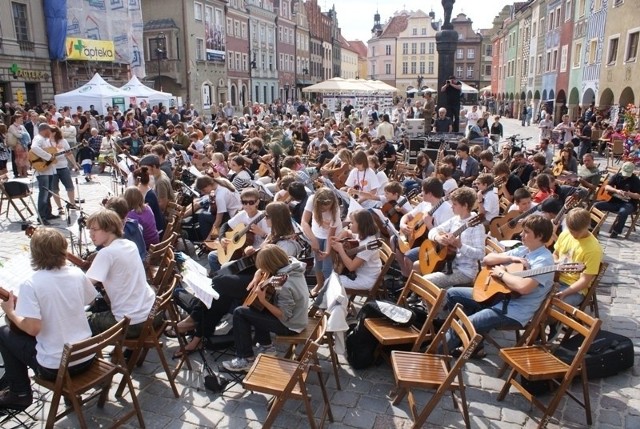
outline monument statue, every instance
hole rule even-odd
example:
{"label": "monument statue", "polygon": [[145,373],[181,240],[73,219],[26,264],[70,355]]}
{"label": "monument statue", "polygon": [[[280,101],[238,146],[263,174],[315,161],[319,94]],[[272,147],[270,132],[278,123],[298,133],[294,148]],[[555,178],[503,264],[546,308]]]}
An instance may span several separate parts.
{"label": "monument statue", "polygon": [[452,29],[453,27],[451,23],[451,19],[453,6],[455,2],[455,0],[442,0],[442,4],[444,11],[444,23],[442,26],[443,29]]}

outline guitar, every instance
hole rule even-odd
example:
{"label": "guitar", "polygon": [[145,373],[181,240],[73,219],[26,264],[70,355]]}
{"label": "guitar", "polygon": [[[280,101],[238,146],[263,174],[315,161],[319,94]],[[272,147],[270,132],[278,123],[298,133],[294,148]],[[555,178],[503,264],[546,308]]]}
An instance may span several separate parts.
{"label": "guitar", "polygon": [[351,168],[349,164],[342,162],[340,166],[327,173],[325,177],[332,182],[334,186],[338,189],[343,188],[350,172]]}
{"label": "guitar", "polygon": [[[441,245],[434,240],[425,240],[420,247],[419,256],[419,260],[420,270],[422,275],[428,274],[434,272],[442,262],[444,262],[447,257],[449,247]],[[466,229],[482,224],[483,216],[477,215],[469,219],[452,233],[450,234],[455,238],[459,237]]]}
{"label": "guitar", "polygon": [[[478,274],[474,283],[472,295],[473,299],[479,303],[484,303],[493,299],[497,299],[515,294],[512,290],[507,287],[502,280],[491,277],[491,267],[484,267]],[[581,272],[585,269],[585,265],[581,263],[561,263],[527,270],[523,270],[523,265],[519,263],[512,263],[505,268],[509,273],[525,278],[552,272],[566,272],[577,273]]]}
{"label": "guitar", "polygon": [[[354,239],[344,239],[342,241],[346,254],[351,257],[364,250],[372,250],[379,249],[382,245],[383,241],[380,239],[376,239],[364,245],[358,246],[359,241]],[[348,271],[338,252],[332,251],[333,268],[336,273],[349,276],[352,272]]]}
{"label": "guitar", "polygon": [[[600,186],[595,196],[595,201],[604,201],[606,202],[612,199],[614,195],[610,192],[606,190],[607,185],[609,185],[609,182],[612,176],[608,175],[605,179]],[[620,195],[616,194],[615,197],[625,202],[629,202],[630,198]],[[616,174],[620,173],[620,169]]]}
{"label": "guitar", "polygon": [[208,241],[204,242],[205,246],[211,250],[216,250],[218,258],[221,264],[223,264],[233,259],[237,259],[242,257],[242,250],[247,246],[253,244],[255,236],[250,230],[252,226],[257,224],[265,217],[265,213],[263,211],[253,219],[248,225],[240,224],[231,230],[226,232],[224,237],[230,240],[225,249],[220,240]]}
{"label": "guitar", "polygon": [[573,173],[562,174],[556,178],[556,181],[562,183],[574,183],[579,182],[582,180],[586,181],[591,178],[596,176],[608,174],[608,170],[599,170],[595,172],[585,176],[579,176]]}
{"label": "guitar", "polygon": [[58,156],[64,155],[71,152],[80,145],[76,145],[65,151],[58,151],[58,148],[54,147],[41,148],[48,153],[53,156],[49,160],[45,160],[36,154],[33,149],[29,150],[28,154],[28,158],[32,165],[32,166],[36,171],[41,172],[47,169],[51,164],[55,163]]}
{"label": "guitar", "polygon": [[399,224],[402,214],[400,211],[403,205],[420,192],[416,189],[412,189],[408,194],[402,197],[397,201],[390,201],[384,204],[381,208],[381,210],[390,221],[396,226]]}
{"label": "guitar", "polygon": [[[288,274],[278,274],[268,278],[268,273],[264,273],[256,288],[258,288],[265,291],[265,296],[268,302],[272,302],[275,295],[276,287],[282,286],[288,278]],[[252,308],[257,311],[264,311],[264,305],[260,302],[256,289],[250,291],[248,295],[243,302],[243,306]]]}
{"label": "guitar", "polygon": [[547,248],[553,246],[558,237],[558,231],[563,218],[567,212],[578,205],[588,194],[588,193],[583,190],[577,190],[576,192],[568,197],[563,207],[562,208],[552,221],[553,225],[553,231],[552,235],[550,239],[546,244]]}
{"label": "guitar", "polygon": [[[10,320],[5,314],[5,321],[6,323],[14,333],[20,334],[23,335],[30,336],[30,335],[23,331],[10,321]],[[1,300],[7,302],[10,296],[10,292],[5,289],[1,287],[0,288],[0,298]]]}
{"label": "guitar", "polygon": [[[255,266],[257,254],[261,250],[256,248],[256,252],[248,256],[244,256],[222,267],[218,274],[237,274]],[[276,237],[267,240],[262,244],[277,243],[281,240],[295,239],[299,234],[291,234],[293,235]]]}
{"label": "guitar", "polygon": [[[85,271],[89,269],[95,257],[96,253],[92,253],[93,257],[87,258],[91,260],[85,260],[67,251],[66,254],[66,259],[73,264]],[[31,225],[28,225],[25,230],[25,235],[30,238],[31,238],[33,234],[37,228]]]}
{"label": "guitar", "polygon": [[[497,217],[492,220],[489,225],[490,234],[499,241],[513,239],[514,236],[522,232],[522,226],[520,221],[539,210],[541,205],[539,204],[534,206],[522,213],[521,213],[516,210],[508,212],[506,215]],[[552,198],[558,198],[557,194],[549,197]]]}
{"label": "guitar", "polygon": [[[400,236],[398,240],[398,247],[402,253],[408,252],[424,234],[428,228],[424,220],[425,216],[424,213],[417,213],[411,220],[407,221],[407,226],[412,232],[407,236]],[[445,196],[427,212],[426,216],[432,216],[450,197]]]}

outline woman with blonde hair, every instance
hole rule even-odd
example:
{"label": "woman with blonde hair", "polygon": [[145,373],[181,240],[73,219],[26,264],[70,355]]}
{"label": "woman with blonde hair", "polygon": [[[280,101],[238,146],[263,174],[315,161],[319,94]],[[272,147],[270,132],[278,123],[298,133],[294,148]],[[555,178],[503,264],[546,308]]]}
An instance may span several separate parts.
{"label": "woman with blonde hair", "polygon": [[144,202],[144,198],[142,193],[137,187],[133,186],[127,188],[124,193],[123,196],[127,202],[129,209],[127,216],[128,219],[136,220],[143,228],[143,234],[146,247],[148,249],[151,244],[157,244],[159,241],[159,234],[156,225],[154,214],[149,205]]}

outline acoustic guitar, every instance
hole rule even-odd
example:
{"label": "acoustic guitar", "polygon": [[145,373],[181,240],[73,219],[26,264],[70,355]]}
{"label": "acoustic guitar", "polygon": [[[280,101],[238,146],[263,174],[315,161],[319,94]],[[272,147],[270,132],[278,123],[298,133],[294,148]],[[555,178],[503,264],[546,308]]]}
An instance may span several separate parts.
{"label": "acoustic guitar", "polygon": [[[398,247],[402,253],[406,253],[417,244],[418,240],[421,239],[427,230],[427,226],[424,221],[425,215],[422,213],[417,213],[411,220],[407,221],[407,226],[411,231],[409,235],[405,236],[401,234],[398,240]],[[427,212],[426,216],[432,216],[450,197],[445,196]]]}
{"label": "acoustic guitar", "polygon": [[567,212],[578,205],[589,193],[584,190],[578,189],[576,192],[568,197],[564,205],[559,212],[552,221],[553,227],[553,232],[550,240],[546,243],[546,247],[550,247],[554,245],[558,237],[558,232],[562,221]]}
{"label": "acoustic guitar", "polygon": [[[491,277],[491,267],[484,267],[478,274],[475,280],[473,288],[472,296],[475,301],[479,303],[485,303],[489,301],[516,294],[515,292],[508,288],[502,280]],[[583,272],[586,266],[582,263],[561,263],[548,266],[525,270],[522,263],[512,263],[506,267],[506,271],[514,275],[525,278],[532,277],[542,274],[553,272],[578,273]]]}
{"label": "acoustic guitar", "polygon": [[[383,243],[382,239],[376,239],[364,245],[358,246],[359,241],[354,239],[343,239],[341,241],[347,255],[351,257],[364,250],[373,250],[381,248]],[[338,252],[332,251],[333,270],[340,275],[350,276],[354,274],[348,270]]]}
{"label": "acoustic guitar", "polygon": [[49,160],[45,160],[36,154],[33,149],[29,150],[28,154],[28,158],[32,166],[36,171],[41,172],[49,168],[49,166],[57,161],[57,157],[64,155],[71,152],[80,145],[76,145],[65,151],[58,151],[58,148],[54,147],[41,148],[46,152],[53,156]]}
{"label": "acoustic guitar", "polygon": [[224,237],[230,240],[225,249],[220,240],[209,241],[205,242],[205,246],[212,250],[216,250],[219,262],[223,264],[233,259],[237,259],[242,257],[242,252],[245,247],[254,243],[255,236],[250,230],[252,226],[257,224],[265,217],[265,213],[263,211],[253,219],[248,225],[240,224],[231,230],[226,232]]}
{"label": "acoustic guitar", "polygon": [[[434,240],[425,240],[420,247],[419,256],[419,262],[421,274],[423,275],[431,273],[437,270],[447,257],[447,255],[450,247],[441,245]],[[477,215],[470,218],[462,225],[451,234],[455,238],[459,237],[466,229],[482,224],[483,216]]]}
{"label": "acoustic guitar", "polygon": [[337,189],[343,188],[348,177],[351,169],[351,165],[342,162],[340,166],[327,173],[327,177],[333,184]]}
{"label": "acoustic guitar", "polygon": [[[288,274],[278,274],[269,278],[267,273],[264,273],[256,288],[261,290],[265,290],[265,296],[268,302],[272,303],[275,295],[276,287],[282,286],[288,278]],[[250,291],[248,295],[243,302],[243,306],[250,307],[257,311],[264,311],[264,304],[260,302],[256,289]]]}
{"label": "acoustic guitar", "polygon": [[[610,179],[613,177],[610,175],[608,175],[599,187],[597,192],[595,196],[595,201],[602,201],[606,202],[611,200],[613,198],[613,194],[605,189],[609,185]],[[619,195],[615,195],[617,199],[619,199],[625,202],[629,202],[630,198]],[[620,168],[616,174],[618,174],[621,170]]]}
{"label": "acoustic guitar", "polygon": [[400,211],[403,205],[409,201],[419,193],[419,189],[412,189],[407,195],[403,196],[397,201],[389,201],[382,206],[381,210],[386,217],[390,220],[392,224],[397,227],[400,221],[402,214]]}
{"label": "acoustic guitar", "polygon": [[[5,315],[5,320],[6,324],[10,327],[11,331],[18,334],[30,336],[30,335],[23,331],[11,322],[9,318]],[[1,300],[7,302],[10,296],[10,292],[5,289],[1,287],[0,288],[0,298]]]}
{"label": "acoustic guitar", "polygon": [[[516,210],[510,211],[506,215],[497,217],[492,220],[489,225],[489,230],[492,236],[499,241],[513,239],[514,236],[522,232],[522,225],[520,221],[539,210],[542,205],[539,204],[521,213]],[[553,195],[548,198],[558,198],[558,195]]]}

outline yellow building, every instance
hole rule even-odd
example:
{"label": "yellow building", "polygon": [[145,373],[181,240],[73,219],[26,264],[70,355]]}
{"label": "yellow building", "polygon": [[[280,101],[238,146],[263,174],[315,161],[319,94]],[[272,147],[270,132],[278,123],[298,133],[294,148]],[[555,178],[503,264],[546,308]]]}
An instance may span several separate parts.
{"label": "yellow building", "polygon": [[344,37],[340,36],[341,52],[341,78],[346,79],[354,79],[359,76],[358,61],[358,53],[356,49],[350,45],[350,44]]}

